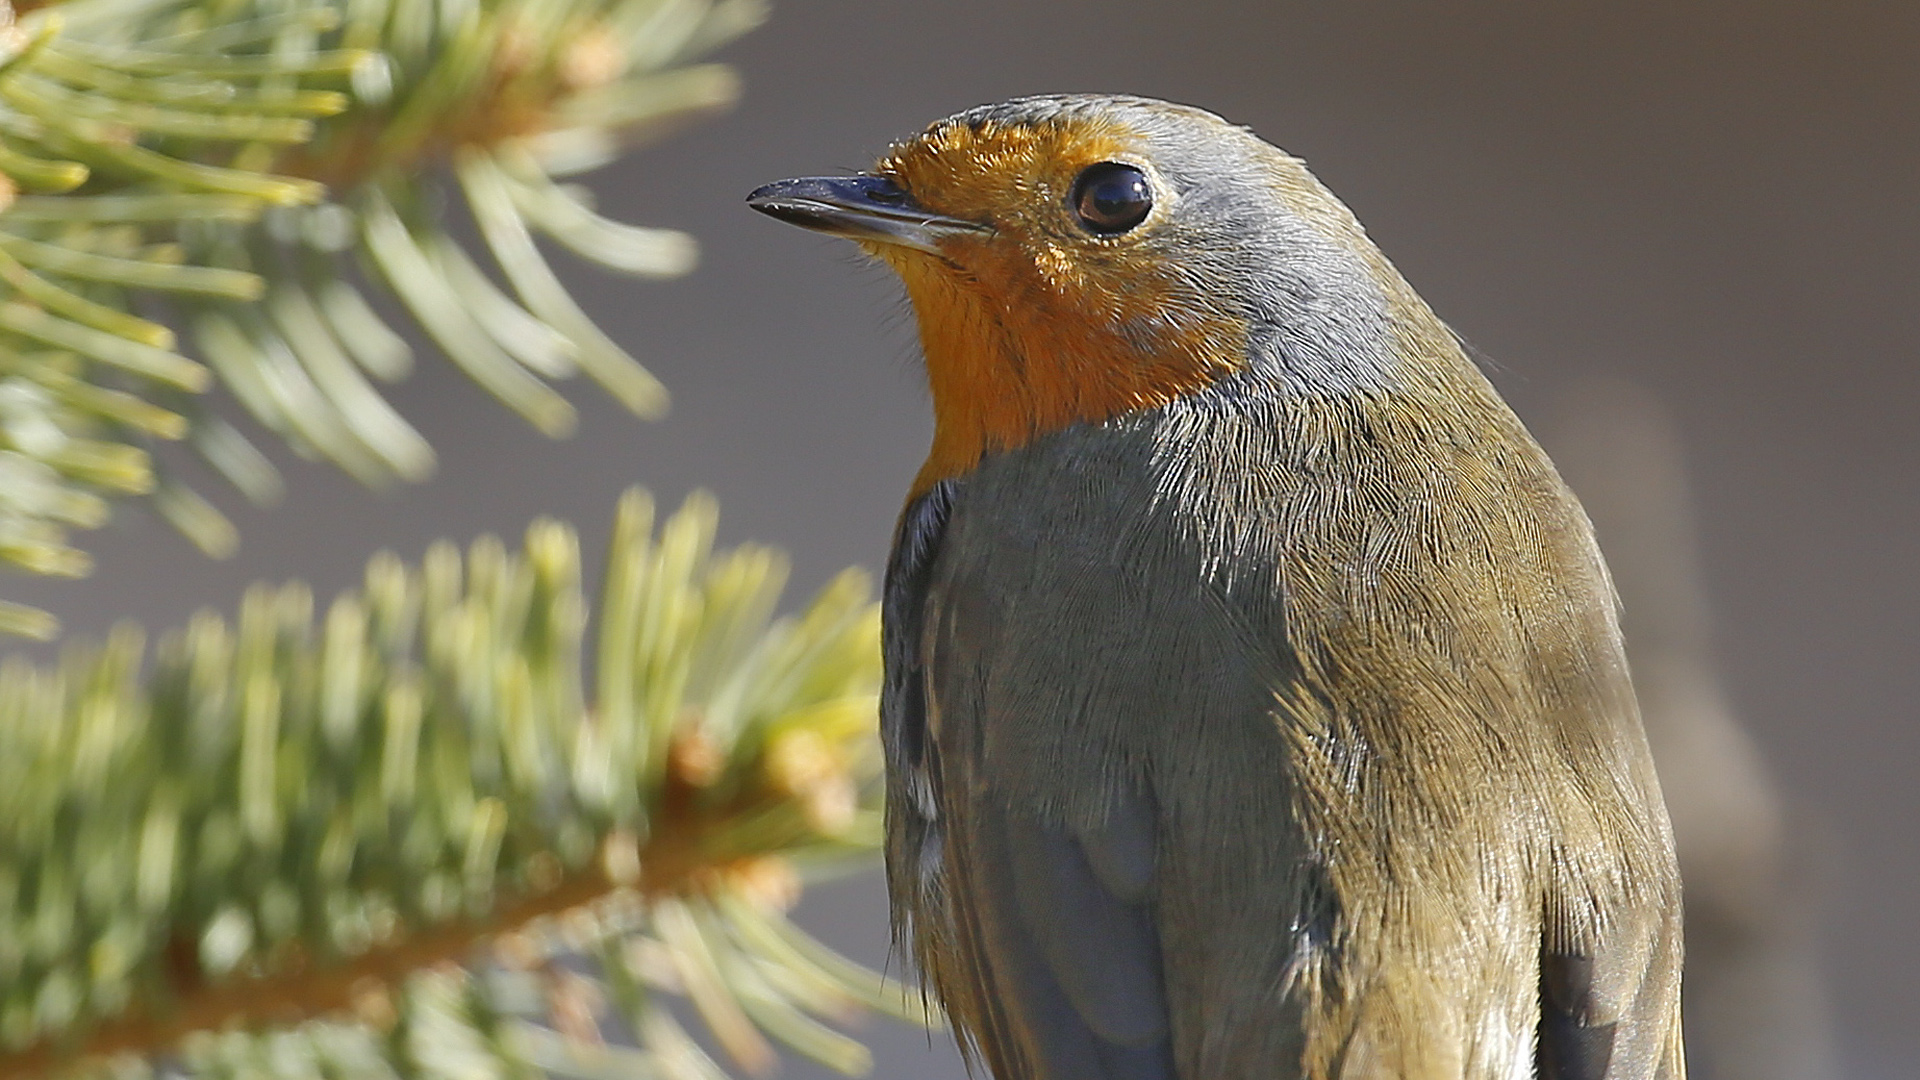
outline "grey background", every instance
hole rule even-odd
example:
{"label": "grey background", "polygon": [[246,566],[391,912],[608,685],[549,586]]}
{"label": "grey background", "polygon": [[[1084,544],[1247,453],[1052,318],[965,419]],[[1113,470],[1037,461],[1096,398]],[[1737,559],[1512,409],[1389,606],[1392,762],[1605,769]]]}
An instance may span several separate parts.
{"label": "grey background", "polygon": [[[703,267],[684,282],[632,283],[585,270],[569,275],[606,326],[667,381],[677,398],[669,421],[644,427],[581,386],[581,434],[548,444],[432,359],[394,396],[442,452],[433,482],[380,498],[323,469],[291,461],[289,505],[266,513],[234,507],[245,541],[237,559],[209,564],[153,519],[127,512],[93,542],[100,570],[83,584],[8,581],[8,594],[51,605],[79,632],[103,631],[117,615],[170,626],[204,603],[230,609],[247,580],[304,576],[324,594],[353,583],[368,553],[387,545],[412,558],[434,537],[518,532],[539,513],[573,519],[594,549],[621,488],[642,481],[668,501],[699,484],[721,495],[724,539],[775,540],[795,553],[797,585],[810,589],[847,562],[879,566],[896,505],[922,455],[930,425],[905,308],[892,281],[841,246],[755,217],[739,201],[753,185],[789,175],[859,169],[890,139],[967,105],[1030,92],[1122,90],[1203,104],[1307,158],[1438,311],[1471,341],[1522,415],[1543,423],[1568,386],[1600,373],[1648,385],[1678,414],[1689,450],[1720,656],[1735,699],[1822,861],[1804,885],[1821,903],[1838,1034],[1852,1077],[1911,1076],[1920,1057],[1920,932],[1913,919],[1919,882],[1920,612],[1915,249],[1920,243],[1920,7],[1907,2],[1455,3],[980,0],[904,3],[786,0],[771,24],[728,51],[749,86],[741,109],[591,179],[612,215],[691,229],[704,243]],[[883,902],[873,877],[830,888],[806,906],[813,926],[873,962],[884,960]],[[875,1027],[882,1076],[962,1076],[943,1038]]]}

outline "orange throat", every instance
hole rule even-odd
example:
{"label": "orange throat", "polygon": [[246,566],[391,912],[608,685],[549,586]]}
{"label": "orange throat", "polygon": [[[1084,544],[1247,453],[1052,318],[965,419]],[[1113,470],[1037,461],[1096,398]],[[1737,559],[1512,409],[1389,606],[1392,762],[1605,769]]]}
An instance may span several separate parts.
{"label": "orange throat", "polygon": [[[988,453],[1013,449],[1066,427],[1160,406],[1203,387],[1244,363],[1246,330],[1197,311],[1190,320],[1167,316],[1164,296],[1098,296],[1034,287],[1004,292],[983,287],[981,273],[969,273],[933,256],[874,245],[872,249],[901,275],[917,316],[935,417],[933,444],[913,487],[916,496],[942,480],[968,473]],[[1127,318],[1128,311],[1162,312],[1152,321]],[[1017,281],[1028,275],[1007,274],[1000,281]]]}

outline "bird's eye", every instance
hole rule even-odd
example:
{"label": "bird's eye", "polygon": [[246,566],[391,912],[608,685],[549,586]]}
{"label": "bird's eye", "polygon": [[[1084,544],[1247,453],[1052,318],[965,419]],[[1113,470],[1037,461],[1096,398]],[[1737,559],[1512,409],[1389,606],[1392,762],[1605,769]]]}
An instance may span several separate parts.
{"label": "bird's eye", "polygon": [[1144,173],[1134,166],[1108,162],[1093,165],[1083,170],[1076,180],[1070,196],[1070,205],[1082,225],[1096,234],[1115,235],[1132,229],[1145,219],[1153,205],[1152,189]]}

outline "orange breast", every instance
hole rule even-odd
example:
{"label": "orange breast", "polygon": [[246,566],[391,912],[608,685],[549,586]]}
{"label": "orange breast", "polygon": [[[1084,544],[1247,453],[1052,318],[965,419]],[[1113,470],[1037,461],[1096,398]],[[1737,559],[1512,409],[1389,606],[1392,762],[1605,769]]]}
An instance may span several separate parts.
{"label": "orange breast", "polygon": [[917,315],[937,425],[930,454],[917,479],[916,495],[938,481],[970,471],[986,453],[1011,449],[1061,428],[1162,405],[1204,386],[1245,362],[1245,324],[1220,318],[1194,299],[1181,297],[1152,273],[1129,279],[1125,288],[1104,287],[1080,274],[1049,274],[1028,251],[994,250],[991,237],[967,254],[967,273],[917,252],[875,248],[901,274]]}

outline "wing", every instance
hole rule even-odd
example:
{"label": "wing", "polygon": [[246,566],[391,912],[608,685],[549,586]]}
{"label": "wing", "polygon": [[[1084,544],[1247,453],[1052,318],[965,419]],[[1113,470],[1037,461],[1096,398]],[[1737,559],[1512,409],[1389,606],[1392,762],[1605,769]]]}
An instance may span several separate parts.
{"label": "wing", "polygon": [[1540,963],[1540,1014],[1534,1069],[1539,1080],[1685,1080],[1679,1011],[1680,925],[1677,909],[1647,908],[1616,911],[1612,925],[1593,928],[1586,936],[1604,941],[1601,947],[1576,949],[1553,944],[1560,935],[1548,921]]}
{"label": "wing", "polygon": [[[898,523],[883,586],[882,645],[885,671],[880,704],[882,741],[886,760],[887,869],[896,947],[907,944],[907,933],[921,922],[913,916],[937,882],[942,843],[928,751],[927,696],[922,627],[928,581],[950,511],[953,483],[946,480],[909,502]],[[933,973],[926,956],[918,956],[924,974]]]}
{"label": "wing", "polygon": [[982,773],[980,757],[953,746],[953,737],[980,745],[979,732],[943,730],[941,712],[968,714],[967,705],[938,709],[929,688],[940,640],[962,651],[928,586],[954,493],[949,481],[911,503],[902,517],[887,577],[884,642],[888,673],[881,707],[889,770],[888,869],[897,936],[909,936],[917,960],[967,1042],[1000,1080],[1173,1080],[1159,941],[1147,897],[1155,858],[1155,811],[1149,793],[1138,787],[1112,802],[1099,827],[1074,830],[1013,809]]}

